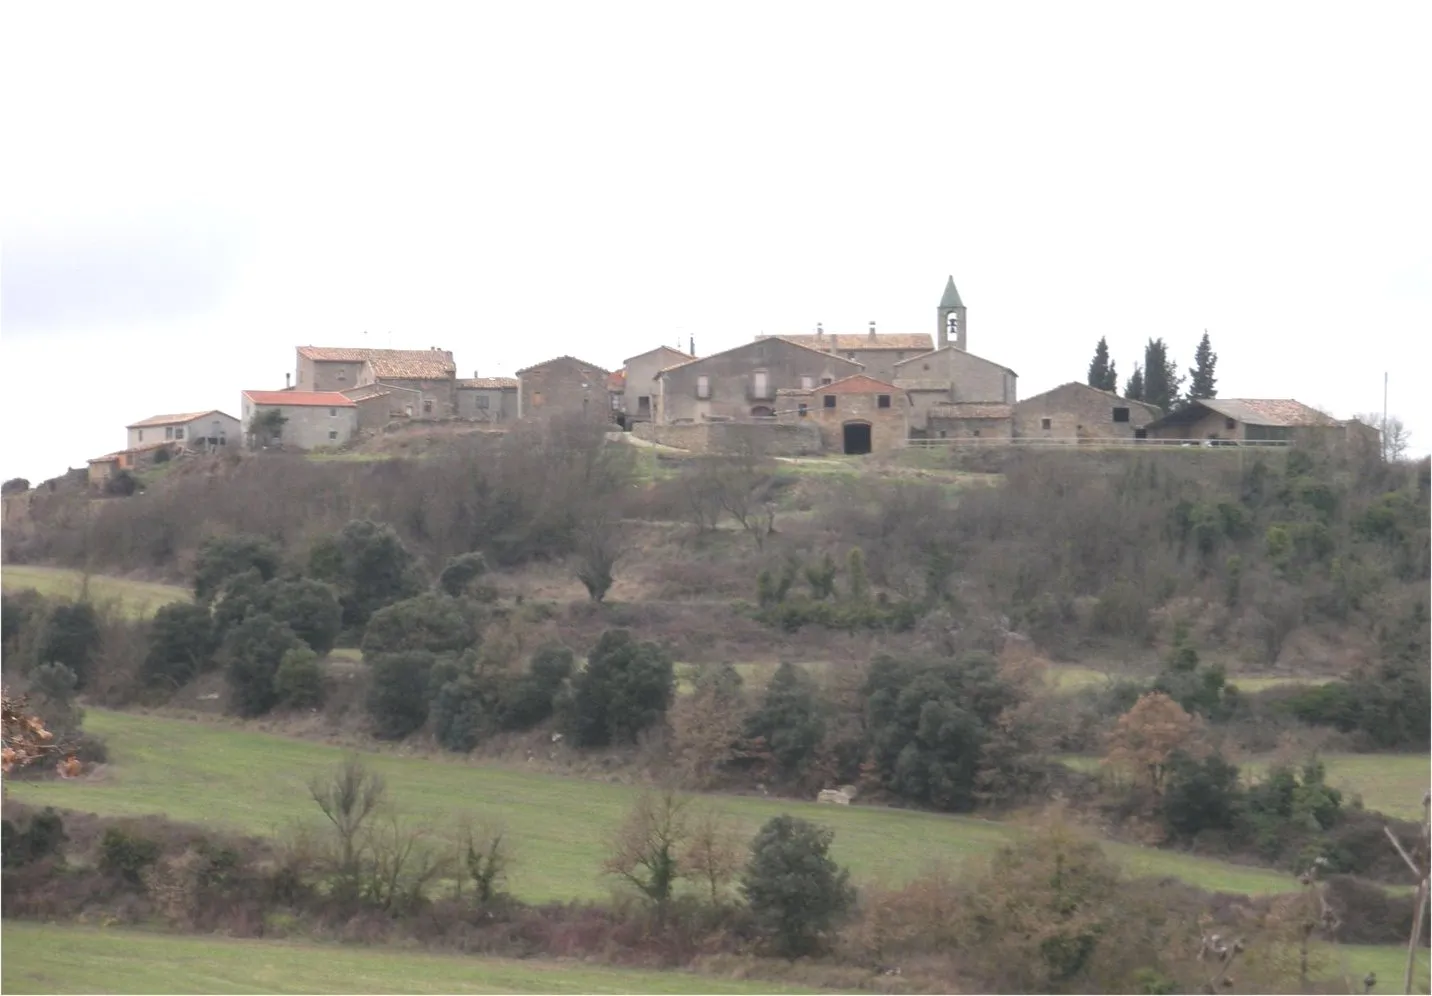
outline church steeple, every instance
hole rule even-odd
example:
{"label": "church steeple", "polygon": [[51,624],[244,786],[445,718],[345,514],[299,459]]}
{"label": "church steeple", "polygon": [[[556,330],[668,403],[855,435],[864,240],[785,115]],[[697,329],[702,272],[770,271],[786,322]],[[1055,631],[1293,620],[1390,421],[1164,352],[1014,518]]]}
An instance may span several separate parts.
{"label": "church steeple", "polygon": [[938,346],[942,348],[952,344],[963,351],[967,348],[966,310],[952,277],[950,275],[938,308]]}

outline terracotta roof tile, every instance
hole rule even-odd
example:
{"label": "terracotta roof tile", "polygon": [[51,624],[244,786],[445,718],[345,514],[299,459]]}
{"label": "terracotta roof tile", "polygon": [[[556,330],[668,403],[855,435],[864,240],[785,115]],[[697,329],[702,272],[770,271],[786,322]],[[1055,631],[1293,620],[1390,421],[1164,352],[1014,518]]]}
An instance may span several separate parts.
{"label": "terracotta roof tile", "polygon": [[829,333],[818,336],[814,334],[763,336],[757,338],[779,338],[823,352],[836,352],[874,350],[932,351],[934,341],[932,335],[920,333],[877,333],[873,339],[869,334],[843,334]]}
{"label": "terracotta roof tile", "polygon": [[440,364],[449,373],[456,372],[451,350],[401,350],[358,348],[301,346],[296,349],[300,357],[320,362],[336,362],[359,363],[377,360],[395,363],[405,363]]}
{"label": "terracotta roof tile", "polygon": [[515,389],[519,386],[516,378],[508,377],[483,377],[479,378],[460,379],[456,381],[456,386],[460,389],[485,389],[490,390]]}
{"label": "terracotta roof tile", "polygon": [[524,374],[536,369],[563,361],[568,362],[597,371],[604,378],[608,375],[609,371],[595,364],[565,354],[536,364],[531,365],[516,372],[519,378]]}
{"label": "terracotta roof tile", "polygon": [[356,403],[340,392],[260,391],[244,391],[243,395],[256,405],[307,407],[356,407]]}
{"label": "terracotta roof tile", "polygon": [[125,428],[145,428],[149,427],[179,424],[186,424],[197,419],[216,412],[216,409],[196,412],[177,414],[157,415],[132,424]]}
{"label": "terracotta roof tile", "polygon": [[822,393],[847,394],[880,394],[891,393],[897,390],[895,385],[861,374],[853,374],[814,389]]}
{"label": "terracotta roof tile", "polygon": [[929,412],[931,416],[966,419],[1004,419],[1013,417],[1013,406],[1005,404],[973,402],[954,402],[952,403],[938,403],[931,406]]}
{"label": "terracotta roof tile", "polygon": [[609,392],[619,392],[624,390],[626,378],[626,371],[623,369],[611,373],[608,377],[607,385]]}
{"label": "terracotta roof tile", "polygon": [[354,401],[360,401],[392,395],[395,391],[380,384],[371,384],[347,389],[337,392]]}
{"label": "terracotta roof tile", "polygon": [[1313,426],[1334,426],[1339,424],[1338,420],[1296,400],[1290,399],[1202,399],[1196,403],[1221,414],[1247,424],[1290,427]]}

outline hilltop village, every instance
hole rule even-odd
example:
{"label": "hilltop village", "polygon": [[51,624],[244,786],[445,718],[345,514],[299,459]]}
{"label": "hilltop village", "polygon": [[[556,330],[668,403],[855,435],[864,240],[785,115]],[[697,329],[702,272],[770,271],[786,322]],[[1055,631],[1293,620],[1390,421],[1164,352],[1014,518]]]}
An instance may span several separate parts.
{"label": "hilltop village", "polygon": [[519,421],[576,413],[642,438],[694,452],[720,452],[738,439],[759,438],[764,452],[789,455],[886,453],[911,445],[994,445],[1026,443],[1286,445],[1309,437],[1373,439],[1375,431],[1355,421],[1340,421],[1292,399],[1206,399],[1172,410],[1072,381],[1021,400],[1016,370],[970,351],[967,310],[951,276],[935,310],[934,333],[858,331],[765,336],[705,357],[664,345],[624,359],[616,369],[566,354],[529,365],[511,377],[460,377],[453,353],[448,349],[404,350],[302,345],[296,347],[295,369],[283,386],[242,391],[236,416],[220,409],[150,416],[128,425],[125,448],[89,460],[89,482],[99,486],[120,470],[130,470],[186,452],[211,452],[230,446],[317,451],[343,448],[366,436],[416,422],[457,421],[500,431]]}

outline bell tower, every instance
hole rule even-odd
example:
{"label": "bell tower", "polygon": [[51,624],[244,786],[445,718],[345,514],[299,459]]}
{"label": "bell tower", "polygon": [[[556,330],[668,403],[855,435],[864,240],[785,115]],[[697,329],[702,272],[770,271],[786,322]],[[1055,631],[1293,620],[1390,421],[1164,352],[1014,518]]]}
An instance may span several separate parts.
{"label": "bell tower", "polygon": [[938,307],[938,330],[937,339],[938,349],[951,344],[962,351],[967,349],[966,309],[957,290],[952,276],[950,276]]}

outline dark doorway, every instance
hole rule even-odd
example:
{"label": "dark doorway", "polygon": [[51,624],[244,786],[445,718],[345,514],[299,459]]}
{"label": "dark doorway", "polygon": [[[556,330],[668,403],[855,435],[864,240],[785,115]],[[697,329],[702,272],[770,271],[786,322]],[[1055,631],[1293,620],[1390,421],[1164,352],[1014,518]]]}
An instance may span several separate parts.
{"label": "dark doorway", "polygon": [[862,422],[851,422],[844,425],[843,429],[844,453],[848,455],[862,455],[871,453],[871,424]]}

